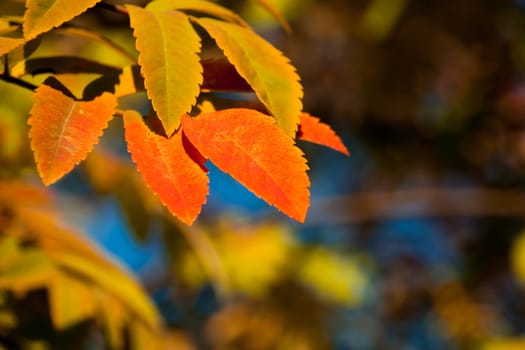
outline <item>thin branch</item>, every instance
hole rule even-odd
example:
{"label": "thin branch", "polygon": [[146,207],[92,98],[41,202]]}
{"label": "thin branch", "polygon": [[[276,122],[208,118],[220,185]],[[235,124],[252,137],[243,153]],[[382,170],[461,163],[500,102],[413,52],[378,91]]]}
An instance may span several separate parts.
{"label": "thin branch", "polygon": [[0,75],[0,80],[7,82],[11,84],[15,85],[34,91],[37,87],[36,85],[32,84],[21,79],[17,78],[5,74],[1,74],[3,75]]}
{"label": "thin branch", "polygon": [[11,84],[16,85],[33,91],[38,87],[35,85],[18,78],[10,76],[8,61],[7,56],[6,55],[4,58],[4,68],[3,66],[4,71],[3,72],[0,76],[0,80],[4,81]]}

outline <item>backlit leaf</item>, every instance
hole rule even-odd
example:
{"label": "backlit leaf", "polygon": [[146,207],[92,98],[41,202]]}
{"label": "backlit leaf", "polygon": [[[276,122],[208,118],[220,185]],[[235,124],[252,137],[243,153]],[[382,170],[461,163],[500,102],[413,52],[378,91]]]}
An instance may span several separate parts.
{"label": "backlit leaf", "polygon": [[223,51],[228,60],[233,64],[238,72],[252,87],[261,101],[275,117],[279,126],[291,137],[295,136],[302,108],[303,91],[296,71],[287,58],[278,50],[251,30],[234,24],[208,18],[199,18],[194,20],[207,31]]}
{"label": "backlit leaf", "polygon": [[[56,219],[48,214],[38,210],[19,209],[16,214],[25,229],[20,231],[21,235],[28,235],[41,249],[42,253],[63,271],[68,271],[68,275],[107,293],[111,295],[125,306],[128,314],[134,315],[134,320],[139,320],[153,330],[161,324],[160,316],[151,302],[136,280],[128,273],[88,244],[86,239],[82,239],[79,233],[67,228],[62,227]],[[46,286],[50,284],[51,276],[44,276],[46,280]],[[99,307],[107,307],[106,304]],[[52,272],[56,274],[56,269]]]}
{"label": "backlit leaf", "polygon": [[72,170],[74,166],[84,159],[98,141],[99,137],[113,115],[116,104],[115,96],[105,93],[91,101],[81,102],[75,101],[49,86],[43,85],[36,90],[34,97],[35,102],[30,112],[29,125],[31,126],[29,134],[31,141],[31,147],[34,152],[39,174],[45,184],[50,185]]}
{"label": "backlit leaf", "polygon": [[32,39],[40,34],[48,31],[79,15],[100,1],[101,0],[77,0],[73,1],[69,0],[26,0],[26,10],[23,19],[23,27],[24,35],[27,40]]}
{"label": "backlit leaf", "polygon": [[249,26],[241,17],[234,12],[224,7],[210,1],[200,0],[157,0],[149,3],[145,8],[152,11],[185,10],[189,10],[195,12],[199,12],[247,27]]}
{"label": "backlit leaf", "polygon": [[200,90],[199,86],[202,82],[202,69],[198,55],[201,46],[200,39],[185,14],[177,11],[162,12],[150,11],[135,6],[127,5],[139,55],[138,61],[140,65],[147,93],[162,123],[167,135],[171,135],[179,127],[181,116],[190,111],[195,102]]}
{"label": "backlit leaf", "polygon": [[298,138],[307,141],[325,146],[333,149],[349,156],[349,152],[339,137],[329,125],[322,122],[318,118],[302,112],[301,117],[301,123],[299,127]]}
{"label": "backlit leaf", "polygon": [[183,118],[183,130],[190,140],[203,155],[254,193],[289,216],[301,222],[304,221],[309,204],[309,187],[310,183],[306,172],[308,168],[302,153],[294,144],[293,140],[289,137],[277,126],[272,118],[255,111],[247,109],[229,109],[201,115],[195,118],[187,116]]}
{"label": "backlit leaf", "polygon": [[24,39],[18,38],[0,37],[0,56],[4,55],[8,53],[24,43]]}
{"label": "backlit leaf", "polygon": [[0,270],[0,289],[9,289],[19,294],[24,293],[30,289],[41,288],[50,284],[55,272],[52,262],[44,253],[36,249],[28,249],[20,253],[9,265]]}
{"label": "backlit leaf", "polygon": [[137,164],[137,168],[151,188],[168,208],[172,214],[176,216],[186,224],[191,225],[199,214],[202,206],[205,202],[208,191],[208,178],[203,166],[204,160],[187,140],[181,131],[168,138],[156,134],[150,131],[139,114],[133,111],[127,111],[124,120],[126,131],[126,141],[133,160]]}

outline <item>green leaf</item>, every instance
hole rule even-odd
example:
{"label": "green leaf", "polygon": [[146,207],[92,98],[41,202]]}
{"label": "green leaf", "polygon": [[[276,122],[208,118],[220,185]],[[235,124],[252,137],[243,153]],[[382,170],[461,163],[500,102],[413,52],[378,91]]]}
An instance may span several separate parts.
{"label": "green leaf", "polygon": [[201,66],[198,54],[201,46],[200,39],[185,14],[177,11],[162,12],[150,11],[131,5],[127,5],[131,23],[136,39],[136,46],[139,52],[138,59],[148,95],[168,136],[178,129],[182,115],[190,111],[200,91],[200,85],[203,79]]}
{"label": "green leaf", "polygon": [[32,39],[41,34],[48,31],[81,14],[101,0],[26,0],[26,10],[23,19],[23,27],[24,37],[28,40]]}
{"label": "green leaf", "polygon": [[229,22],[235,23],[242,26],[249,27],[249,25],[238,15],[234,12],[224,7],[209,1],[201,0],[156,0],[149,3],[146,7],[146,9],[153,11],[186,10],[203,13]]}
{"label": "green leaf", "polygon": [[277,119],[277,123],[289,136],[294,137],[300,120],[303,93],[298,74],[287,58],[278,50],[251,30],[232,24],[217,20],[206,18],[195,18],[194,20],[200,25],[213,37],[228,59],[235,67],[240,75],[250,84],[263,104],[267,107],[270,113]]}

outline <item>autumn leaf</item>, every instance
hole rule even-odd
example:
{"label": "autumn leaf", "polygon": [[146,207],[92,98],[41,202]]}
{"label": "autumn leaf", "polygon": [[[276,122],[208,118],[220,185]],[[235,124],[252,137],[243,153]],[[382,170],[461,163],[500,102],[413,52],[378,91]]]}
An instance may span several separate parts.
{"label": "autumn leaf", "polygon": [[186,10],[198,12],[222,19],[223,20],[247,27],[249,27],[247,23],[238,15],[234,12],[224,7],[210,1],[202,0],[156,0],[149,3],[146,7],[146,9],[153,11]]}
{"label": "autumn leaf", "polygon": [[297,136],[299,139],[322,145],[331,148],[348,156],[350,155],[348,150],[339,137],[329,125],[322,122],[318,118],[306,113],[302,113],[300,118],[301,122]]}
{"label": "autumn leaf", "polygon": [[54,327],[59,330],[65,329],[88,318],[94,318],[97,312],[97,304],[94,296],[92,286],[84,281],[69,276],[65,273],[57,273],[50,285],[48,294],[51,314]]}
{"label": "autumn leaf", "polygon": [[8,53],[24,43],[24,39],[19,38],[1,37],[0,38],[0,56],[2,56]]}
{"label": "autumn leaf", "polygon": [[116,98],[109,93],[105,93],[91,101],[79,102],[67,97],[61,92],[43,84],[37,89],[33,95],[35,102],[31,110],[28,122],[30,126],[29,136],[31,140],[31,147],[34,153],[38,171],[45,185],[50,185],[72,170],[74,166],[83,160],[92,149],[113,115],[116,105]]}
{"label": "autumn leaf", "polygon": [[184,132],[195,146],[203,155],[254,193],[289,216],[300,222],[304,221],[309,204],[309,187],[310,183],[306,172],[308,168],[302,153],[294,144],[293,140],[289,137],[277,126],[272,118],[253,110],[245,109],[229,109],[201,115],[195,118],[184,116],[182,123]]}
{"label": "autumn leaf", "polygon": [[84,12],[101,0],[77,0],[73,1],[69,0],[26,0],[26,10],[23,19],[23,27],[24,37],[28,40],[32,39],[41,34],[70,20]]}
{"label": "autumn leaf", "polygon": [[278,50],[251,30],[237,25],[209,18],[196,18],[195,21],[205,29],[216,42],[230,62],[234,65],[239,74],[250,84],[260,100],[277,120],[277,124],[291,137],[295,137],[300,115],[302,110],[302,103],[303,91],[296,71],[287,58]]}
{"label": "autumn leaf", "polygon": [[138,113],[131,111],[126,111],[124,118],[126,133],[126,141],[133,160],[137,164],[137,168],[144,178],[146,182],[173,214],[186,224],[191,225],[200,213],[202,206],[205,202],[208,191],[208,178],[203,164],[204,160],[200,155],[186,139],[182,132],[178,132],[169,138],[155,134],[149,130]]}
{"label": "autumn leaf", "polygon": [[154,11],[149,11],[139,7],[127,5],[139,55],[138,59],[148,96],[152,101],[153,106],[162,123],[167,135],[171,135],[180,125],[180,119],[182,115],[190,111],[200,92],[199,86],[202,82],[202,69],[198,55],[201,46],[199,37],[185,14],[177,11],[160,12]]}

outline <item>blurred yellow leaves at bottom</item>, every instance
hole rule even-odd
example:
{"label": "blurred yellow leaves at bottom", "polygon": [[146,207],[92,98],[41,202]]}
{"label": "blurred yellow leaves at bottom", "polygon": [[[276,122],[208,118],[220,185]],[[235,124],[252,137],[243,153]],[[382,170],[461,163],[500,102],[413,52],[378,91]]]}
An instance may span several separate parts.
{"label": "blurred yellow leaves at bottom", "polygon": [[[256,224],[232,224],[233,219],[224,219],[213,227],[194,234],[204,234],[219,257],[217,262],[225,274],[228,288],[239,294],[254,298],[266,297],[278,284],[291,280],[305,286],[326,302],[351,307],[358,306],[362,301],[368,281],[366,272],[358,259],[328,248],[319,248],[311,249],[302,245],[295,239],[291,228],[283,224],[268,222]],[[175,266],[176,273],[192,288],[202,287],[210,278],[203,266],[204,264],[193,250],[188,249],[179,253],[182,259]]]}

